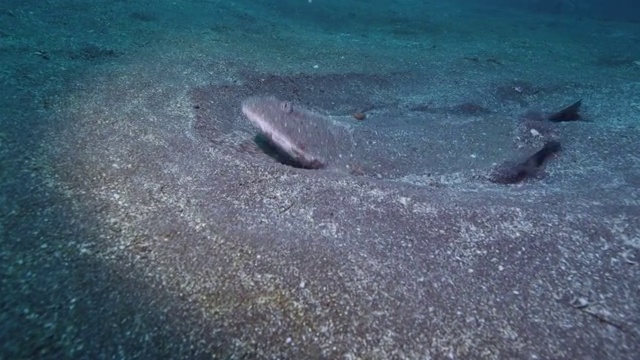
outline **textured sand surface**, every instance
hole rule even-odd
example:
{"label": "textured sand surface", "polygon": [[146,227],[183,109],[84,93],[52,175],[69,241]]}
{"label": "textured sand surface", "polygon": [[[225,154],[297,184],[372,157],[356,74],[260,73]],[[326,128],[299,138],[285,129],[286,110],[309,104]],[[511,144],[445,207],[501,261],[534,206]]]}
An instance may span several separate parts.
{"label": "textured sand surface", "polygon": [[[141,34],[133,42],[119,42],[114,26],[101,27],[79,17],[68,17],[72,27],[94,29],[105,44],[94,48],[78,40],[66,51],[62,25],[48,43],[42,34],[24,41],[3,37],[8,75],[4,80],[2,151],[2,324],[3,357],[153,358],[402,359],[478,358],[631,359],[640,351],[640,127],[640,66],[605,56],[631,48],[640,32],[630,24],[624,37],[612,26],[595,21],[589,34],[570,26],[560,33],[554,20],[521,18],[500,27],[494,17],[448,28],[436,21],[404,33],[399,22],[379,27],[379,32],[359,31],[366,23],[355,21],[351,32],[327,30],[296,18],[287,23],[278,7],[253,10],[243,2],[207,7],[195,2],[150,12],[124,3],[89,10],[73,2],[60,2],[69,14],[85,13],[111,23],[125,13],[121,29]],[[241,102],[248,97],[269,95],[290,100],[349,127],[360,172],[299,169],[276,161],[256,139],[257,131],[241,112]],[[485,179],[495,164],[529,155],[544,143],[523,116],[528,110],[554,111],[583,98],[585,121],[551,124],[537,132],[559,139],[563,149],[536,179],[508,187]],[[13,21],[36,28],[48,7],[12,9]],[[447,16],[465,18],[463,10],[453,7]],[[354,112],[366,112],[366,120],[355,121]],[[178,20],[187,13],[192,21],[186,26]],[[217,24],[206,21],[218,13]]]}

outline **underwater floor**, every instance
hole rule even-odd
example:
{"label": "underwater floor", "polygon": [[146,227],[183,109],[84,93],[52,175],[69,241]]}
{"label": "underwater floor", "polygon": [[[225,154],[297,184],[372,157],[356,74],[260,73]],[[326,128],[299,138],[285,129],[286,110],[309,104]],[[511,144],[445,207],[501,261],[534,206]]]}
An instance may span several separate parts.
{"label": "underwater floor", "polygon": [[[0,14],[0,359],[93,359],[634,359],[640,351],[640,21],[640,10],[550,0],[480,5],[470,0],[422,2],[300,0],[236,1],[2,0]],[[331,131],[300,131],[290,136],[303,152],[331,153],[324,169],[304,169],[282,159],[242,112],[242,101],[253,96],[274,96],[327,121],[332,130],[343,129],[346,137],[329,139]],[[562,147],[542,159],[534,155],[552,141]],[[579,113],[557,112],[581,100]],[[320,126],[302,117],[300,128]]]}

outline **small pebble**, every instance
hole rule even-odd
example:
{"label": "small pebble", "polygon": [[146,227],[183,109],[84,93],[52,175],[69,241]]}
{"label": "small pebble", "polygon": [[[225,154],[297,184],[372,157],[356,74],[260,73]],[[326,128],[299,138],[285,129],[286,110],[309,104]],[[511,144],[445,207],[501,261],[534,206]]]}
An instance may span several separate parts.
{"label": "small pebble", "polygon": [[357,112],[353,114],[353,117],[357,120],[364,120],[366,118],[366,114],[365,114],[361,112]]}
{"label": "small pebble", "polygon": [[571,304],[574,308],[581,309],[585,308],[589,306],[589,301],[586,299],[582,297],[574,297],[574,299],[572,299]]}

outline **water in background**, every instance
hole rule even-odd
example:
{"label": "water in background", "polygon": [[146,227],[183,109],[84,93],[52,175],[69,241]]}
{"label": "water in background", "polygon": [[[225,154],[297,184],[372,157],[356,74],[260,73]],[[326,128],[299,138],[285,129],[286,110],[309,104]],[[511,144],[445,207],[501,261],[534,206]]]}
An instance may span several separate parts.
{"label": "water in background", "polygon": [[[1,0],[0,5],[0,359],[321,358],[417,358],[430,353],[435,358],[523,357],[556,358],[632,358],[638,354],[638,232],[635,194],[639,185],[633,134],[638,125],[640,62],[640,0],[435,0],[431,1],[309,0]],[[416,164],[429,164],[420,183],[405,173],[407,182],[430,189],[432,196],[415,207],[425,219],[403,224],[405,208],[384,213],[384,208],[411,204],[408,194],[380,203],[401,190],[360,178],[340,180],[278,167],[254,145],[255,132],[238,109],[244,97],[258,93],[280,93],[366,130],[380,162],[400,163],[411,172]],[[520,188],[483,188],[457,173],[483,169],[511,155],[512,120],[529,108],[558,109],[582,97],[594,122],[568,128],[568,154],[546,183]],[[518,203],[501,213],[507,226],[490,217],[492,212],[438,205],[439,189],[451,190],[451,198],[440,199],[445,205],[468,199],[455,193],[467,185],[471,197],[493,192]],[[431,235],[440,226],[448,231],[484,231],[507,239],[495,246],[481,236],[465,241]],[[434,132],[422,132],[406,118],[432,120]],[[587,314],[587,299],[610,308]],[[481,124],[485,116],[493,122],[475,132],[463,124]],[[596,196],[611,196],[603,202],[583,205]],[[508,306],[492,313],[483,304]],[[362,112],[363,122],[355,122],[353,114]],[[278,237],[289,230],[297,236]]]}

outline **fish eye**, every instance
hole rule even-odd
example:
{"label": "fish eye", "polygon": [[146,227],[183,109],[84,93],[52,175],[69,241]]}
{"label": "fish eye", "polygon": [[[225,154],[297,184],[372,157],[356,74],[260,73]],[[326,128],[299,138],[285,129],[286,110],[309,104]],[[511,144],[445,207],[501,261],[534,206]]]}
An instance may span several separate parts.
{"label": "fish eye", "polygon": [[287,113],[291,113],[293,109],[292,103],[288,101],[284,101],[282,102],[281,103],[281,107],[283,111]]}

